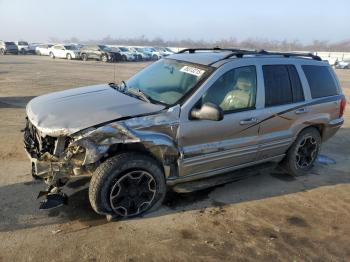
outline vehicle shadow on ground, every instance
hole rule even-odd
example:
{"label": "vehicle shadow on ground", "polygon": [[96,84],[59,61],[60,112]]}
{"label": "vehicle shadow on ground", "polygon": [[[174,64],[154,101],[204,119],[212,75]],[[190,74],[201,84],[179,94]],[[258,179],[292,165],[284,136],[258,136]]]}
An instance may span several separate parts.
{"label": "vehicle shadow on ground", "polygon": [[3,108],[25,108],[28,102],[36,96],[20,96],[18,97],[0,97],[0,109]]}
{"label": "vehicle shadow on ground", "polygon": [[[152,212],[141,218],[134,219],[144,219],[193,210],[201,210],[205,208],[218,207],[242,202],[262,199],[305,191],[319,187],[339,184],[350,183],[350,177],[347,172],[333,169],[334,164],[329,165],[317,164],[308,176],[294,178],[277,170],[249,172],[245,177],[244,171],[241,175],[239,179],[232,179],[236,181],[190,193],[177,193],[170,191],[167,195],[162,207]],[[107,223],[105,217],[96,214],[91,208],[88,197],[88,190],[87,188],[89,181],[88,177],[73,181],[66,186],[66,191],[69,196],[69,202],[67,206],[63,206],[49,211],[38,211],[39,200],[36,200],[36,194],[45,187],[41,182],[34,182],[19,183],[6,186],[0,188],[0,200],[1,204],[0,223],[0,232],[5,232],[42,226],[56,224],[73,223],[77,222],[83,225],[81,229],[101,225]]]}

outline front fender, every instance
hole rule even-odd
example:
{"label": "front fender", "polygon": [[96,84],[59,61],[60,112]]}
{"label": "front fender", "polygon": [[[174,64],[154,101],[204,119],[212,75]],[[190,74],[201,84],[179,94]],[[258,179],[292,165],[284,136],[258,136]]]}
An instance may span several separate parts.
{"label": "front fender", "polygon": [[173,139],[169,136],[165,134],[153,131],[135,130],[128,128],[122,121],[117,123],[112,123],[89,132],[73,142],[71,146],[79,146],[85,148],[85,158],[82,165],[92,164],[100,160],[109,150],[113,145],[124,144],[140,143],[148,151],[164,164],[174,160],[179,156],[179,151]]}

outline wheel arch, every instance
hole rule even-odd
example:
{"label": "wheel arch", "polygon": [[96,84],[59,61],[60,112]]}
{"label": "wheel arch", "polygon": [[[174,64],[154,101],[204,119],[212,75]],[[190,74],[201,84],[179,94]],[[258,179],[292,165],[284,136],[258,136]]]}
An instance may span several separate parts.
{"label": "wheel arch", "polygon": [[92,163],[103,162],[112,157],[121,153],[130,152],[138,152],[150,156],[158,162],[163,169],[165,176],[176,175],[177,167],[177,161],[180,156],[180,153],[172,137],[165,134],[153,131],[143,131],[130,129],[123,125],[117,124],[112,125],[108,125],[95,130],[86,136],[74,142],[73,144],[85,148],[85,158],[82,165],[94,164]]}

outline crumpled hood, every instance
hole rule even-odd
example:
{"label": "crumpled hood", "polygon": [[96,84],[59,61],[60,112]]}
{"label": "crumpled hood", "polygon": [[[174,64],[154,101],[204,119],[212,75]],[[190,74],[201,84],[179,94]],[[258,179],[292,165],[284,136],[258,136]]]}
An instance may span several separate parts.
{"label": "crumpled hood", "polygon": [[121,93],[110,87],[106,84],[71,89],[40,96],[33,99],[28,103],[26,109],[28,118],[35,127],[44,134],[55,137],[72,134],[88,127],[112,120],[116,120],[120,118],[156,112],[162,110],[165,106],[148,103]]}

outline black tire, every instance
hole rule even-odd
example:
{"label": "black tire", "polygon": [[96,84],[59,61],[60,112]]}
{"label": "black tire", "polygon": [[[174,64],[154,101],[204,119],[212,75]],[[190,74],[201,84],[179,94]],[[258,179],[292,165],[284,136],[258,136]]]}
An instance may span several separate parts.
{"label": "black tire", "polygon": [[101,56],[101,61],[104,62],[108,62],[108,56],[104,54],[102,55]]}
{"label": "black tire", "polygon": [[0,50],[0,54],[3,55],[5,55],[5,51],[2,47]]}
{"label": "black tire", "polygon": [[42,56],[40,55],[42,55],[40,51],[38,51],[40,50],[36,51],[36,55]]}
{"label": "black tire", "polygon": [[122,61],[125,62],[127,61],[127,57],[124,55],[122,55]]}
{"label": "black tire", "polygon": [[55,57],[52,51],[51,53],[50,51],[49,56],[53,59],[55,59]]}
{"label": "black tire", "polygon": [[[123,153],[107,160],[100,165],[95,171],[90,182],[89,191],[89,199],[92,207],[98,214],[107,215],[111,215],[118,218],[125,218],[138,216],[150,210],[159,207],[164,199],[166,192],[166,185],[164,175],[162,169],[157,162],[149,156],[139,153]],[[130,212],[133,210],[137,208],[137,212]],[[135,180],[131,184],[130,180]],[[140,172],[139,178],[137,173]],[[136,178],[132,177],[136,174]],[[138,207],[136,203],[139,203]]]}
{"label": "black tire", "polygon": [[87,61],[88,59],[88,58],[87,54],[83,53],[81,56],[81,57],[83,61]]}
{"label": "black tire", "polygon": [[321,143],[321,137],[319,132],[316,128],[310,127],[301,131],[295,141],[292,145],[287,152],[285,159],[281,162],[281,166],[284,171],[293,176],[300,176],[307,175],[312,167],[316,159],[320,149]]}
{"label": "black tire", "polygon": [[152,60],[156,61],[157,59],[158,61],[158,56],[157,55],[153,55],[152,58]]}
{"label": "black tire", "polygon": [[68,60],[71,60],[72,58],[71,54],[68,53],[66,56],[67,61]]}
{"label": "black tire", "polygon": [[24,55],[26,54],[25,48],[24,50],[23,47],[20,51],[21,54]]}

